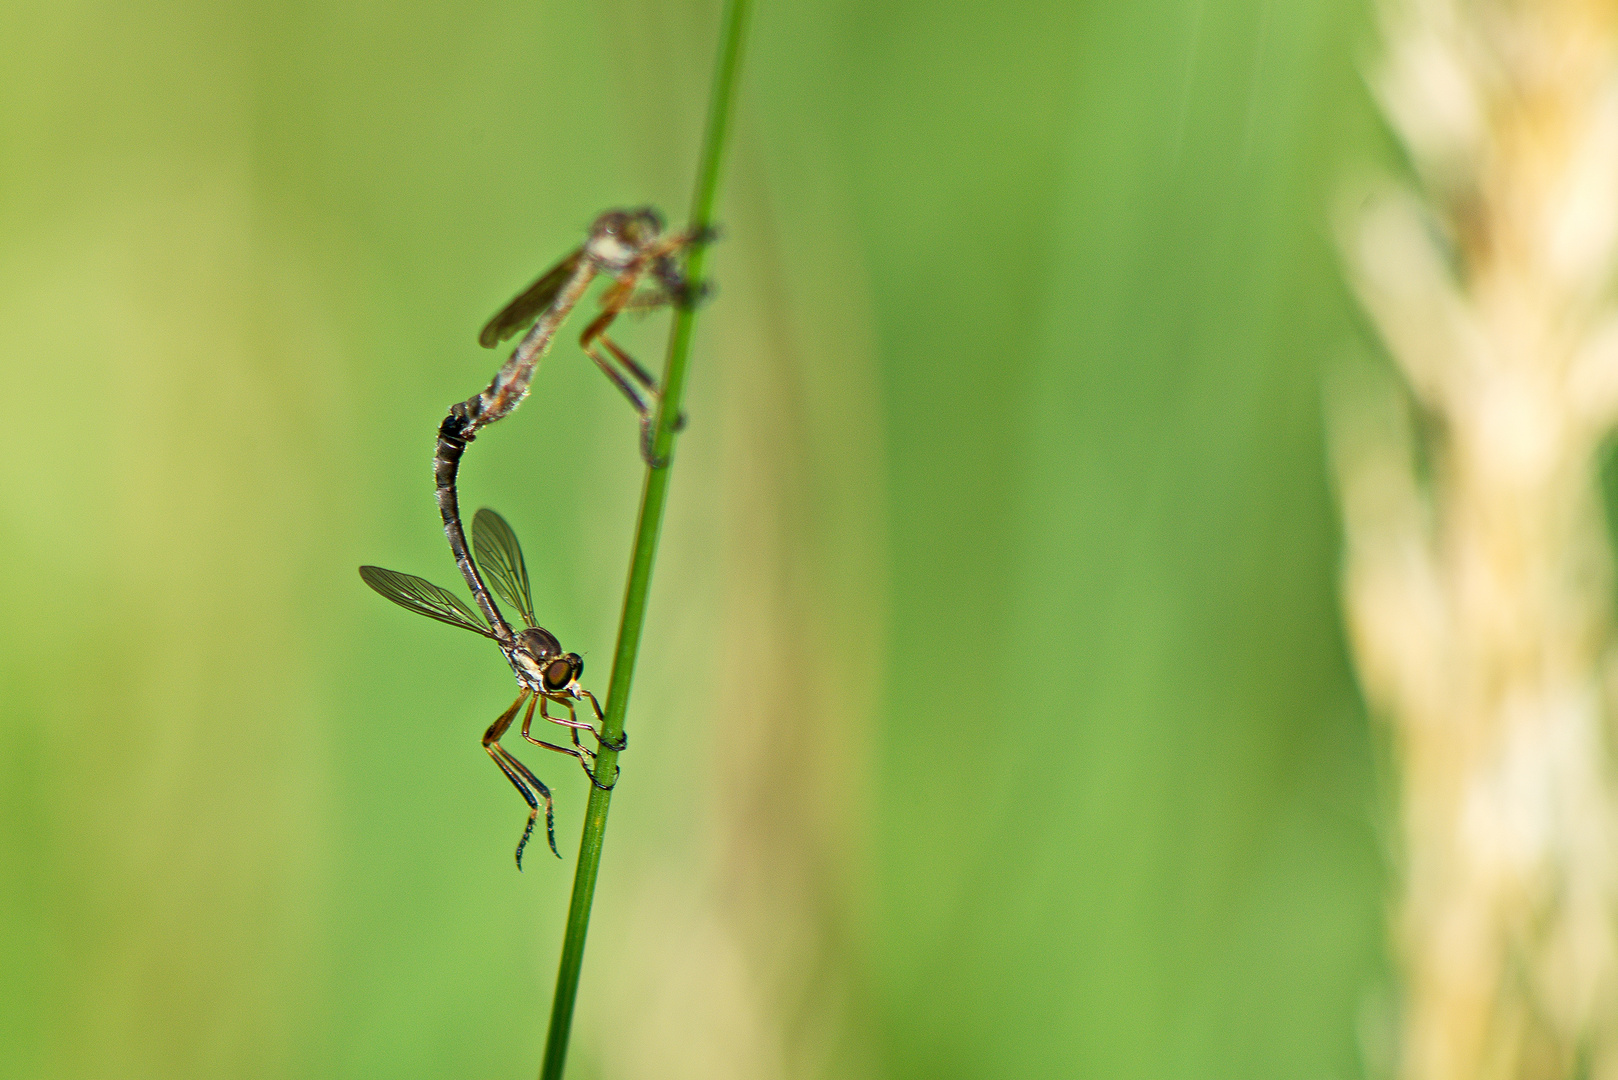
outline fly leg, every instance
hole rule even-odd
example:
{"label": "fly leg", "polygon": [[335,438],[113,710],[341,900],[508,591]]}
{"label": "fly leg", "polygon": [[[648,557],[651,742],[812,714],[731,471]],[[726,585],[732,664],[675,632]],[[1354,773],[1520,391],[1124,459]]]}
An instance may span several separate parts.
{"label": "fly leg", "polygon": [[[580,338],[581,347],[624,395],[635,409],[640,419],[642,457],[651,468],[663,468],[668,462],[656,457],[653,447],[655,414],[648,402],[659,397],[660,391],[653,376],[626,351],[606,336],[606,330],[624,309],[631,299],[632,282],[619,282],[602,297],[603,310],[586,328]],[[597,343],[606,350],[622,369],[607,360],[597,348]],[[684,426],[683,414],[675,420],[675,430]]]}
{"label": "fly leg", "polygon": [[678,258],[687,254],[693,246],[710,244],[721,237],[718,226],[710,224],[699,230],[690,229],[670,235],[648,253],[652,275],[673,304],[683,307],[693,307],[707,296],[710,290],[707,281],[693,289]]}
{"label": "fly leg", "polygon": [[[641,454],[644,461],[652,468],[662,468],[668,463],[658,458],[654,451],[654,413],[646,399],[656,395],[655,382],[647,371],[603,335],[605,330],[621,311],[621,301],[602,312],[586,329],[579,340],[582,349],[613,383],[632,405],[639,417]],[[645,396],[611,363],[601,353],[596,346],[598,340],[607,347],[615,359],[619,360],[644,390]]]}
{"label": "fly leg", "polygon": [[[482,743],[487,753],[527,802],[530,809],[527,823],[516,850],[516,863],[520,872],[522,855],[534,829],[541,799],[544,803],[548,841],[552,851],[560,858],[555,842],[552,798],[548,788],[523,765],[499,744],[499,740],[510,726],[519,710],[531,692],[524,689],[513,704],[485,732]],[[531,716],[533,706],[531,702],[528,709]]]}
{"label": "fly leg", "polygon": [[[546,720],[571,729],[574,745],[580,745],[577,733],[580,729],[589,731],[605,749],[620,752],[627,748],[627,732],[621,733],[617,743],[606,742],[602,736],[602,732],[592,725],[577,720],[573,700],[568,697],[555,697],[540,701],[539,708],[541,716]],[[551,716],[546,709],[546,700],[557,701],[569,710],[569,716],[566,720]],[[590,691],[580,689],[579,695],[589,700],[595,712],[597,721],[604,725],[604,717],[598,701]]]}
{"label": "fly leg", "polygon": [[[590,726],[572,719],[566,721],[548,714],[545,705],[548,698],[543,695],[535,695],[542,718],[569,728],[573,743],[572,747],[559,746],[533,737],[530,733],[530,726],[533,718],[534,704],[530,704],[522,725],[521,734],[524,739],[535,745],[577,758],[592,785],[603,790],[610,790],[616,783],[616,772],[613,784],[603,785],[597,778],[592,767],[596,754],[579,743],[578,729],[594,731]],[[564,699],[562,703],[568,705],[571,718],[572,706]]]}
{"label": "fly leg", "polygon": [[[546,699],[544,695],[536,694],[534,702],[530,704],[521,728],[521,735],[527,741],[535,745],[578,758],[584,764],[587,756],[593,759],[594,753],[580,744],[575,728],[580,727],[588,728],[588,725],[572,723],[550,716],[544,707]],[[543,741],[531,735],[530,730],[536,702],[539,706],[541,715],[543,719],[569,727],[573,743],[572,747],[561,746]]]}
{"label": "fly leg", "polygon": [[[627,731],[621,732],[617,744],[606,742],[603,738],[600,730],[591,728],[599,743],[605,748],[617,752],[621,752],[627,748]],[[589,700],[595,713],[597,722],[605,726],[605,718],[599,703],[591,691],[580,689],[580,695]]]}
{"label": "fly leg", "polygon": [[[577,731],[588,731],[601,743],[601,732],[593,725],[577,720],[573,702],[568,696],[548,697],[542,696],[539,706],[540,715],[548,721],[570,729],[575,746],[579,745]],[[550,715],[546,707],[546,701],[556,701],[568,709],[569,715],[566,719]],[[588,697],[595,709],[598,721],[605,720],[593,694],[588,691],[581,691],[582,696]],[[624,750],[626,744],[617,745],[602,743],[606,748],[616,751]]]}

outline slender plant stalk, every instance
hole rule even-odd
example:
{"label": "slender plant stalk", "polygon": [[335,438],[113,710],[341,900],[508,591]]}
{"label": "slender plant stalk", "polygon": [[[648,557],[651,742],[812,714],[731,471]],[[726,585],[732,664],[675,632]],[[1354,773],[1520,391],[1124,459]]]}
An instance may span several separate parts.
{"label": "slender plant stalk", "polygon": [[[673,462],[675,434],[673,420],[679,414],[695,317],[693,305],[680,305],[674,315],[655,426],[654,456],[666,464],[646,472],[602,730],[603,745],[621,741]],[[561,1080],[563,1072],[612,791],[592,786],[589,796],[540,1080]],[[704,269],[707,230],[712,220],[751,0],[727,0],[721,22],[720,43],[690,223],[700,238],[690,249],[686,267],[688,282],[699,289]],[[604,779],[616,775],[618,753],[603,746],[596,761],[597,775]]]}

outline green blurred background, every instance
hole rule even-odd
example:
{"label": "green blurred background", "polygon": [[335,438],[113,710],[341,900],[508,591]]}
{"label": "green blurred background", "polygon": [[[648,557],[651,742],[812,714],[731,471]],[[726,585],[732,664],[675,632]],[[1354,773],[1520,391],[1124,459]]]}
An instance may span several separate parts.
{"label": "green blurred background", "polygon": [[[1346,662],[1335,599],[1336,528],[1324,465],[1319,373],[1357,340],[1326,226],[1342,173],[1383,153],[1357,68],[1375,41],[1362,4],[1328,0],[969,3],[762,0],[754,24],[693,379],[582,987],[570,1075],[585,1078],[1350,1077],[1385,1073],[1392,1004],[1383,940],[1388,871],[1378,752]],[[476,744],[514,688],[485,642],[402,612],[363,588],[354,567],[369,561],[456,585],[431,499],[431,436],[447,406],[481,388],[500,359],[474,345],[480,323],[613,204],[686,208],[717,26],[718,2],[70,3],[0,8],[0,874],[0,1077],[526,1077],[537,1069],[585,788],[567,762],[524,756],[556,785],[563,865],[536,846],[522,875],[510,863],[524,808]],[[529,402],[467,454],[462,505],[499,507],[525,541],[541,617],[605,684],[639,484],[633,416],[567,337],[544,364]],[[666,315],[626,330],[629,347],[656,359]]]}

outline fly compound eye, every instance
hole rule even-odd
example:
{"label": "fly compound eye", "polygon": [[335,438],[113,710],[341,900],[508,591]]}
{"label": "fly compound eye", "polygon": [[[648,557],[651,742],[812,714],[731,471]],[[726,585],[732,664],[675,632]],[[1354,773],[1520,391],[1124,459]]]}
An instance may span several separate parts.
{"label": "fly compound eye", "polygon": [[568,653],[565,658],[569,663],[571,668],[572,679],[577,679],[582,676],[583,666],[583,662],[582,657],[575,653]]}
{"label": "fly compound eye", "polygon": [[622,233],[629,219],[629,215],[622,211],[609,211],[599,216],[592,231],[607,236],[617,236]]}
{"label": "fly compound eye", "polygon": [[543,673],[543,680],[548,690],[559,691],[566,688],[572,678],[572,667],[567,658],[557,658],[545,666]]}

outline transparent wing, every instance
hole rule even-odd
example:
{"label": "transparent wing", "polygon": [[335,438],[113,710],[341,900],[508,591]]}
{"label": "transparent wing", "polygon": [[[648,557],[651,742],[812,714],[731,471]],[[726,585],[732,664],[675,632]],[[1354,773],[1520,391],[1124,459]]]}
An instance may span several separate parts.
{"label": "transparent wing", "polygon": [[473,548],[478,565],[491,586],[499,596],[519,610],[530,628],[537,625],[531,599],[529,581],[520,545],[513,531],[499,514],[488,508],[482,508],[476,513],[473,524]]}
{"label": "transparent wing", "polygon": [[493,635],[480,615],[453,594],[421,578],[369,565],[358,568],[362,579],[372,588],[386,598],[402,606],[439,621],[469,630],[492,639]]}
{"label": "transparent wing", "polygon": [[577,269],[584,250],[581,246],[542,275],[489,321],[480,332],[479,343],[486,348],[491,348],[529,326],[552,302]]}

